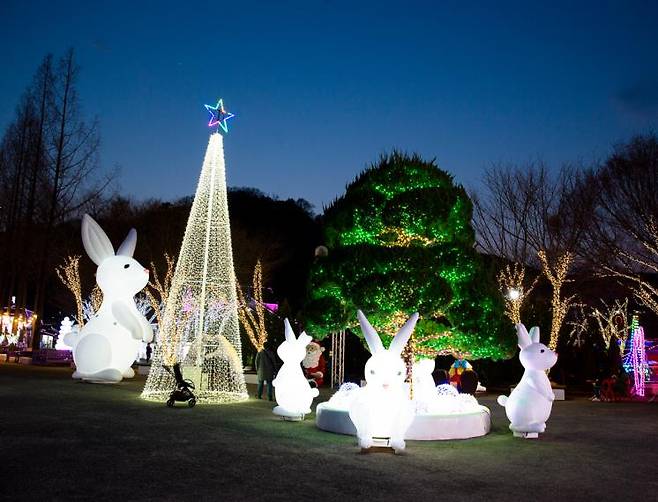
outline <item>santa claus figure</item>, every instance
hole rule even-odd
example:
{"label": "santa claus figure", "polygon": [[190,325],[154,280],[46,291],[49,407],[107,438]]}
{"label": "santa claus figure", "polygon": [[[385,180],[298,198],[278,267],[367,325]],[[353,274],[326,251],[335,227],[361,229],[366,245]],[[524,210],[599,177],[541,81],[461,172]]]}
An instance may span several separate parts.
{"label": "santa claus figure", "polygon": [[319,387],[323,382],[326,364],[323,354],[325,348],[321,346],[316,342],[312,341],[306,346],[306,355],[302,363],[305,375],[312,387]]}

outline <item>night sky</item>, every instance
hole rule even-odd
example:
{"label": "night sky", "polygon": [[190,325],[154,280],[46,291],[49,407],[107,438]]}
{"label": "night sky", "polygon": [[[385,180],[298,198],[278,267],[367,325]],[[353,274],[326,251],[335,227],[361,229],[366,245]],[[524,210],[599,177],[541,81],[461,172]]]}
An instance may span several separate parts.
{"label": "night sky", "polygon": [[194,192],[207,142],[207,112],[202,105],[223,97],[227,109],[236,114],[225,142],[229,186],[252,186],[281,197],[306,198],[319,209],[336,197],[361,169],[393,147],[433,158],[468,188],[476,188],[485,168],[492,163],[542,159],[554,168],[567,161],[589,163],[605,157],[615,143],[658,128],[658,2],[563,2],[500,2],[468,2],[391,2],[373,1],[163,2],[29,1],[0,0],[0,128],[6,128],[23,91],[46,52],[62,55],[69,45],[75,47],[81,70],[79,90],[85,113],[100,117],[103,167],[121,166],[120,191],[139,200],[152,197],[171,199]]}

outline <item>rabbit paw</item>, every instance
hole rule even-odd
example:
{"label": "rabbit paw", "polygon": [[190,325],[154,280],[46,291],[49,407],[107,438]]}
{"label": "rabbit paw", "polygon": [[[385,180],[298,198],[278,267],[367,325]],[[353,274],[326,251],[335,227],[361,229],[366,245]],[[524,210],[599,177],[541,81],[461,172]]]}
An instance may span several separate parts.
{"label": "rabbit paw", "polygon": [[404,440],[402,439],[395,438],[391,438],[389,442],[391,448],[393,449],[396,454],[401,453],[405,450],[406,445]]}
{"label": "rabbit paw", "polygon": [[373,441],[371,437],[359,437],[358,440],[358,446],[363,449],[368,449],[372,447],[373,443]]}

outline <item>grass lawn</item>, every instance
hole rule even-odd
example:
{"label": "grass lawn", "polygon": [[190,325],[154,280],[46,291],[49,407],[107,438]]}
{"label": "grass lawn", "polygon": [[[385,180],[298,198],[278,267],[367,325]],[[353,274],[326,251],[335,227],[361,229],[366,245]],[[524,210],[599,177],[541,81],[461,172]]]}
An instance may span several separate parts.
{"label": "grass lawn", "polygon": [[109,387],[71,381],[69,369],[0,364],[0,497],[7,500],[58,500],[73,499],[100,500],[293,500],[312,499],[317,501],[374,500],[424,501],[495,500],[650,500],[658,494],[658,403],[593,403],[585,399],[556,402],[545,434],[538,440],[513,439],[503,410],[495,402],[495,396],[485,396],[479,401],[492,409],[492,432],[486,437],[471,440],[440,442],[408,442],[405,456],[383,453],[359,454],[354,438],[316,430],[313,415],[300,423],[283,422],[271,413],[272,403],[253,399],[239,404],[169,409],[164,405],[139,400],[144,377]]}

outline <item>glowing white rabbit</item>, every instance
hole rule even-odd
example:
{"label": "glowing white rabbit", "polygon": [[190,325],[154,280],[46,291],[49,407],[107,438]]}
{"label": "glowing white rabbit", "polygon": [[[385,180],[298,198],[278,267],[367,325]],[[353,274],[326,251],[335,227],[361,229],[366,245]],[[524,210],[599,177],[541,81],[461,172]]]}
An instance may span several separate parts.
{"label": "glowing white rabbit", "polygon": [[96,280],[103,293],[103,301],[98,311],[80,331],[65,336],[65,343],[72,347],[76,370],[72,377],[94,382],[113,383],[135,376],[131,366],[135,359],[141,341],[150,342],[153,338],[152,328],[142,314],[138,311],[133,297],[147,285],[150,273],[132,257],[136,244],[136,231],[132,229],[117,251],[116,255],[109,239],[100,226],[89,215],[84,215],[82,222],[82,237],[84,248],[91,259],[98,266]]}
{"label": "glowing white rabbit", "polygon": [[312,337],[303,332],[296,339],[288,319],[284,319],[285,341],[277,348],[277,352],[283,364],[273,381],[276,391],[276,399],[278,406],[272,410],[275,414],[292,419],[300,419],[311,411],[310,407],[314,397],[319,396],[319,390],[311,387],[301,368],[301,363],[306,355],[306,346],[312,341]]}
{"label": "glowing white rabbit", "polygon": [[373,438],[388,438],[388,444],[397,454],[405,449],[405,434],[413,419],[414,411],[404,382],[406,375],[406,367],[400,355],[413,331],[419,316],[414,313],[393,338],[388,351],[384,348],[379,336],[360,309],[357,314],[365,338],[372,355],[365,364],[365,377],[367,385],[360,389],[359,393],[350,406],[349,415],[357,431],[358,444],[363,450],[373,446]]}
{"label": "glowing white rabbit", "polygon": [[525,325],[518,323],[517,326],[518,343],[520,350],[519,358],[525,370],[521,380],[509,396],[499,396],[497,401],[500,405],[505,407],[506,414],[511,423],[510,428],[516,437],[538,437],[538,433],[543,433],[552,408],[554,397],[550,382],[545,371],[553,366],[557,361],[557,355],[540,342],[539,327],[533,327],[528,335]]}

